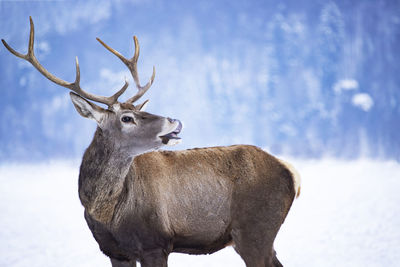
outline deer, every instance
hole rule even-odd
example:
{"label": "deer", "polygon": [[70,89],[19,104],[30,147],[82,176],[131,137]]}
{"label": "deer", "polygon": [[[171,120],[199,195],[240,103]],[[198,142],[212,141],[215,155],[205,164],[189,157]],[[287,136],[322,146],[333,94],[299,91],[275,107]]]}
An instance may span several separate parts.
{"label": "deer", "polygon": [[271,155],[260,148],[250,145],[239,145],[199,148],[177,151],[161,150],[161,147],[175,145],[181,142],[179,135],[183,126],[179,120],[144,112],[148,99],[140,104],[135,104],[152,85],[155,77],[155,67],[149,81],[143,87],[140,83],[137,68],[139,45],[137,37],[133,36],[135,48],[133,57],[128,59],[98,38],[97,39],[105,48],[121,60],[130,71],[138,90],[136,94],[124,102],[117,101],[130,84],[125,80],[123,87],[111,96],[101,96],[84,91],[80,86],[80,70],[77,57],[75,82],[70,83],[53,75],[39,63],[34,54],[34,24],[30,16],[30,35],[27,55],[17,52],[2,39],[4,45],[10,53],[27,61],[50,81],[70,90],[71,101],[79,114],[96,122],[97,127],[89,147],[85,150],[80,167],[78,188],[80,201],[84,208],[84,217],[101,251],[110,258],[112,267],[133,267],[139,262],[142,267],[157,266],[167,266],[168,256],[174,252],[192,254],[210,254],[232,245],[248,267],[282,266],[274,249],[274,240],[289,211],[294,200],[300,193],[300,176],[292,165]]}

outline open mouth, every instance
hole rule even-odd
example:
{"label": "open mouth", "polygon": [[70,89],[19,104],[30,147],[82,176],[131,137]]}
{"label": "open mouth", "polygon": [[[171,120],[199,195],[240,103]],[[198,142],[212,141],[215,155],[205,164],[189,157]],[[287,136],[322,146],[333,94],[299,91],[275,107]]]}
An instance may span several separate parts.
{"label": "open mouth", "polygon": [[[178,120],[174,120],[170,119],[170,122],[174,122],[177,123],[177,124],[176,128],[172,131],[164,135],[160,136],[161,139],[163,144],[167,144],[172,140],[180,140],[181,138],[177,136],[181,131],[182,129],[182,123]],[[176,143],[178,142],[174,142],[172,143]]]}

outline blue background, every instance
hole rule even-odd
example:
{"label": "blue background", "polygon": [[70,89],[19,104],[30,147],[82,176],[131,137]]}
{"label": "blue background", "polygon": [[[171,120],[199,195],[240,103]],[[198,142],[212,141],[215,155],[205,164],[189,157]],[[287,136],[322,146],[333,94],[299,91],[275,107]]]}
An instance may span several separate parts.
{"label": "blue background", "polygon": [[[133,54],[133,35],[137,35],[141,46],[141,53],[138,69],[143,84],[149,79],[154,64],[156,68],[156,77],[153,86],[142,100],[151,99],[148,112],[180,119],[184,122],[183,143],[175,149],[241,143],[254,144],[265,148],[274,153],[308,158],[329,157],[352,158],[364,157],[400,159],[400,1],[356,1],[352,0],[332,1],[182,1],[175,0],[91,1],[0,1],[0,37],[20,52],[26,53],[29,33],[29,15],[34,19],[36,33],[35,48],[36,56],[49,71],[67,81],[73,81],[75,77],[74,58],[78,56],[81,68],[81,85],[86,91],[109,96],[122,86],[125,76],[130,78],[130,74],[122,63],[95,40],[97,36],[127,57]],[[96,123],[79,117],[69,99],[68,90],[51,83],[26,62],[13,56],[1,44],[0,51],[0,162],[19,161],[33,161],[56,158],[79,158],[90,143]],[[133,85],[121,99],[130,97],[136,90]]]}

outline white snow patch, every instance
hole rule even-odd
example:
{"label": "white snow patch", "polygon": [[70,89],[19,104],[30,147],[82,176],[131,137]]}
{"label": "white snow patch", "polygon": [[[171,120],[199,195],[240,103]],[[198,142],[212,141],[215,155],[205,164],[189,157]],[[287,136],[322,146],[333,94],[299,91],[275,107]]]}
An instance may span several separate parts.
{"label": "white snow patch", "polygon": [[[397,266],[400,261],[398,250],[400,246],[400,195],[397,191],[400,187],[400,164],[395,162],[384,162],[367,160],[351,161],[325,160],[314,161],[289,160],[302,175],[302,192],[299,199],[295,200],[291,210],[277,237],[275,245],[278,257],[285,266]],[[109,260],[101,253],[83,218],[83,209],[79,201],[77,189],[79,162],[51,162],[33,165],[27,164],[0,164],[0,250],[3,254],[0,258],[0,266],[110,266]],[[169,258],[169,266],[246,266],[232,248],[227,248],[211,255],[195,256],[172,253]]]}
{"label": "white snow patch", "polygon": [[365,93],[356,93],[352,98],[352,104],[355,106],[360,108],[366,112],[370,110],[372,107],[374,103],[374,102],[372,98],[369,94]]}
{"label": "white snow patch", "polygon": [[278,235],[275,247],[279,258],[284,266],[361,266],[397,266],[400,261],[398,250],[400,246],[400,195],[398,191],[400,184],[400,164],[395,162],[383,162],[367,160],[351,161],[326,160],[318,161],[290,161],[296,168],[302,176],[302,191],[300,197],[295,201],[289,214]]}
{"label": "white snow patch", "polygon": [[353,79],[342,79],[344,80],[340,80],[334,85],[333,89],[335,93],[340,93],[343,91],[357,90],[359,87],[358,81]]}

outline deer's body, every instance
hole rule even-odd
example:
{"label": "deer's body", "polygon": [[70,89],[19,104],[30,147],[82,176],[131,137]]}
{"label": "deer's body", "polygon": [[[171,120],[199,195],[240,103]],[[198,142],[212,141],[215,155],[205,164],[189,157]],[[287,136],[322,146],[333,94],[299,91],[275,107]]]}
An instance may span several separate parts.
{"label": "deer's body", "polygon": [[[111,194],[110,199],[100,194],[106,201],[97,201],[97,196],[92,196],[93,188],[102,188],[101,192],[113,192],[115,188],[115,179],[111,184],[108,180],[115,175],[98,173],[97,159],[91,159],[91,155],[108,154],[99,152],[93,154],[93,150],[103,150],[104,146],[96,147],[94,141],[85,154],[81,168],[79,193],[86,210],[85,215],[87,222],[103,252],[112,258],[122,261],[142,260],[149,253],[157,253],[165,257],[172,252],[180,252],[192,254],[205,254],[217,251],[232,243],[239,249],[242,243],[236,244],[249,230],[260,239],[273,240],[285,218],[295,196],[293,176],[288,169],[275,158],[257,147],[243,145],[195,149],[180,151],[157,151],[139,155],[121,169],[129,169],[116,179],[121,186],[117,193]],[[105,210],[104,203],[113,207],[106,208],[111,212],[105,216],[101,212]],[[255,245],[252,240],[245,240],[246,247]],[[273,250],[269,251],[272,258]],[[263,247],[268,244],[258,244]]]}
{"label": "deer's body", "polygon": [[[127,59],[99,39],[100,43],[119,58],[129,69],[139,91],[125,102],[117,102],[128,86],[128,82],[116,93],[110,97],[98,96],[84,91],[80,86],[80,74],[78,61],[76,59],[76,78],[73,83],[69,83],[51,74],[39,63],[34,54],[34,25],[30,18],[31,28],[27,55],[14,50],[2,39],[4,46],[13,54],[28,61],[49,80],[74,92],[69,93],[76,109],[83,117],[95,120],[98,126],[92,142],[84,154],[79,174],[79,197],[85,209],[85,218],[102,251],[111,258],[112,267],[134,267],[139,260],[142,267],[167,266],[168,253],[179,252],[194,254],[209,254],[231,244],[249,267],[281,266],[273,248],[273,243],[280,227],[300,189],[299,177],[291,166],[256,147],[243,145],[174,151],[154,151],[165,145],[175,145],[181,140],[178,136],[182,128],[181,121],[143,112],[146,102],[138,105],[133,104],[146,92],[153,83],[155,71],[146,86],[140,86],[137,68],[139,45],[135,36],[135,54],[131,59]],[[88,100],[108,105],[107,110]]]}

